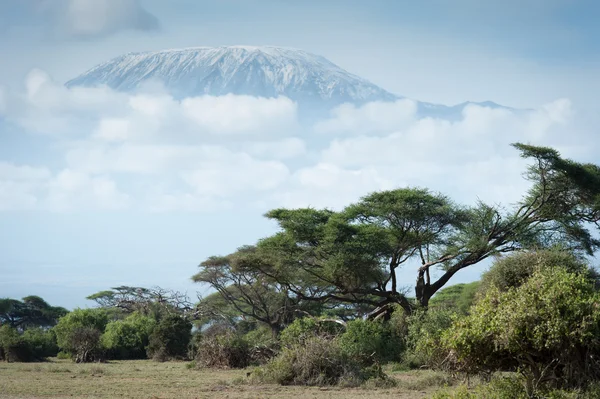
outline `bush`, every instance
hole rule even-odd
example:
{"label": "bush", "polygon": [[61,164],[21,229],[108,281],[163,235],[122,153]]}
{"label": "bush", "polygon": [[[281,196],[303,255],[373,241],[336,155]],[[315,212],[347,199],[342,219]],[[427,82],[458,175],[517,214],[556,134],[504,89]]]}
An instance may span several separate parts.
{"label": "bush", "polygon": [[588,383],[600,380],[600,294],[586,276],[573,273],[559,267],[541,268],[534,272],[528,280],[519,287],[502,292],[494,288],[475,306],[471,315],[459,321],[443,335],[443,345],[455,355],[454,368],[469,372],[492,372],[497,370],[518,369],[525,377],[527,392],[531,395],[540,390],[585,387]]}
{"label": "bush", "polygon": [[307,340],[312,338],[316,335],[322,336],[330,338],[342,334],[344,327],[334,322],[321,320],[310,317],[303,317],[295,320],[281,332],[279,339],[282,346],[291,348],[299,344],[303,344]]}
{"label": "bush", "polygon": [[248,343],[250,350],[250,363],[256,365],[265,364],[279,352],[280,348],[280,342],[274,337],[271,329],[263,326],[250,331],[243,336],[244,340]]}
{"label": "bush", "polygon": [[521,380],[516,377],[497,377],[492,379],[489,383],[480,385],[475,388],[470,390],[464,385],[453,391],[440,391],[433,395],[432,399],[528,399],[532,398],[547,399],[600,399],[600,390],[598,386],[591,386],[584,390],[574,389],[569,390],[561,389],[553,389],[546,391],[538,392],[532,396],[528,395]]}
{"label": "bush", "polygon": [[502,292],[506,291],[510,288],[516,288],[523,284],[536,270],[560,268],[572,273],[581,274],[586,276],[592,280],[596,279],[596,273],[571,252],[557,248],[553,249],[515,253],[497,260],[482,276],[479,291],[483,296],[490,288],[494,287]]}
{"label": "bush", "polygon": [[365,365],[370,365],[377,362],[396,361],[399,359],[403,347],[401,337],[395,336],[392,332],[390,326],[380,321],[369,321],[360,319],[356,319],[347,323],[346,330],[339,338],[339,343],[342,350],[348,357],[356,360]]}
{"label": "bush", "polygon": [[0,359],[9,362],[27,362],[37,360],[32,352],[30,347],[16,329],[13,328],[7,325],[0,327]]}
{"label": "bush", "polygon": [[227,368],[244,368],[251,364],[252,358],[249,344],[244,338],[232,332],[227,332],[226,334],[203,336],[199,345],[196,356],[196,363],[197,367]]}
{"label": "bush", "polygon": [[436,393],[431,399],[530,399],[523,387],[523,384],[518,379],[513,377],[509,378],[503,378],[494,378],[489,383],[481,385],[475,388],[470,390],[464,385],[453,391],[441,391]]}
{"label": "bush", "polygon": [[263,367],[256,370],[253,374],[253,378],[264,383],[275,383],[283,385],[293,385],[326,386],[330,385],[351,386],[357,386],[372,378],[388,379],[379,368],[364,368],[355,360],[347,356],[341,348],[337,339],[320,336],[314,336],[304,340],[303,344],[284,348],[281,353]]}
{"label": "bush", "polygon": [[58,347],[55,334],[53,330],[45,330],[41,328],[33,328],[26,330],[23,334],[23,339],[27,344],[34,355],[38,359],[56,356],[58,352]]}
{"label": "bush", "polygon": [[406,318],[407,327],[406,340],[406,350],[402,357],[402,361],[406,364],[408,368],[416,368],[427,367],[435,369],[444,369],[444,362],[449,352],[443,348],[441,342],[444,331],[451,327],[452,323],[457,317],[454,311],[446,309],[431,309],[427,311],[418,311]]}
{"label": "bush", "polygon": [[142,359],[147,357],[146,351],[149,343],[149,338],[156,324],[155,320],[149,317],[137,313],[133,313],[125,319],[111,322],[107,324],[105,331],[102,337],[102,344],[108,352],[109,357],[119,359]]}
{"label": "bush", "polygon": [[157,324],[149,338],[149,343],[147,351],[148,357],[158,361],[164,361],[172,359],[186,359],[187,357],[189,344],[191,339],[192,324],[186,319],[177,315],[171,315],[164,318]]}
{"label": "bush", "polygon": [[447,287],[441,290],[432,297],[429,303],[429,309],[440,309],[452,311],[464,315],[468,314],[470,308],[475,301],[476,294],[479,290],[480,282],[478,281],[466,284],[458,284]]}
{"label": "bush", "polygon": [[60,318],[58,323],[54,328],[59,348],[66,352],[77,362],[84,362],[99,361],[103,359],[103,347],[101,346],[100,337],[108,322],[108,315],[106,311],[102,309],[77,309]]}

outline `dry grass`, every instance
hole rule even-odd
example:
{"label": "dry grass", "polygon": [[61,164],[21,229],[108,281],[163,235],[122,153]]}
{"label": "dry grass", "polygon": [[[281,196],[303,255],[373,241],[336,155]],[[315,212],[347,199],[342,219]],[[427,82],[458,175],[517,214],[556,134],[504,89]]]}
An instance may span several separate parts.
{"label": "dry grass", "polygon": [[157,363],[150,361],[116,361],[105,364],[75,364],[67,360],[56,360],[46,363],[25,364],[13,363],[0,363],[0,398],[110,398],[122,397],[133,398],[227,398],[231,399],[252,398],[293,398],[297,399],[342,398],[354,399],[363,398],[375,399],[379,398],[416,399],[428,397],[440,388],[439,383],[445,378],[435,377],[428,371],[419,372],[393,373],[390,375],[400,381],[398,387],[373,389],[358,388],[346,389],[341,388],[295,387],[284,387],[276,385],[255,386],[245,383],[247,370],[202,370],[188,369],[185,362],[175,362]]}

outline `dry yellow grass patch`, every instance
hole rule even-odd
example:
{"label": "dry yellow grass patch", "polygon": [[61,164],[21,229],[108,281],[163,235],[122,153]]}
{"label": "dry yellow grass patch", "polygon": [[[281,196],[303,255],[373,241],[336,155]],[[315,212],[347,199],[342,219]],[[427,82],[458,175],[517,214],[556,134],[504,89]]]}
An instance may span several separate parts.
{"label": "dry yellow grass patch", "polygon": [[284,387],[276,385],[255,386],[244,383],[247,370],[202,370],[188,369],[185,362],[156,363],[151,361],[115,361],[105,364],[74,364],[69,361],[55,360],[47,363],[0,363],[0,398],[115,398],[153,398],[157,399],[218,398],[240,399],[245,398],[292,398],[296,399],[345,398],[351,399],[366,398],[373,399],[382,398],[424,398],[429,396],[439,388],[444,379],[429,372],[392,373],[392,377],[399,380],[399,387],[379,389],[352,388]]}

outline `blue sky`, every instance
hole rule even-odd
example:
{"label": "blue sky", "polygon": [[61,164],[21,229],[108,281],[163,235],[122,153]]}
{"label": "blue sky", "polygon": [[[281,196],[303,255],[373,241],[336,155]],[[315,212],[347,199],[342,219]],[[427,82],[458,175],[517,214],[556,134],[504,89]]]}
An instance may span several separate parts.
{"label": "blue sky", "polygon": [[[527,2],[459,0],[400,1],[170,0],[3,0],[0,4],[0,83],[0,271],[0,296],[21,297],[34,293],[63,306],[86,306],[85,295],[116,285],[158,285],[187,291],[204,290],[188,282],[197,264],[209,255],[225,253],[270,233],[275,228],[260,216],[268,207],[314,205],[338,207],[371,190],[411,184],[426,185],[468,203],[480,197],[494,201],[514,201],[525,186],[517,180],[523,167],[506,146],[512,139],[557,146],[565,155],[599,163],[598,106],[600,59],[600,5],[595,1],[533,0]],[[533,109],[526,117],[474,108],[460,123],[394,119],[391,125],[379,126],[376,133],[367,134],[360,128],[375,123],[358,108],[332,118],[332,127],[342,118],[356,122],[355,130],[335,133],[328,148],[317,150],[302,135],[268,138],[268,145],[295,153],[284,159],[271,159],[226,143],[204,164],[186,181],[190,187],[173,182],[181,165],[167,160],[162,171],[150,170],[148,150],[177,153],[182,149],[146,139],[121,143],[117,151],[139,167],[139,174],[128,174],[107,162],[92,136],[99,127],[86,122],[109,123],[111,103],[128,102],[116,93],[90,93],[96,100],[83,111],[78,96],[61,88],[61,84],[99,63],[127,52],[198,46],[233,45],[238,44],[296,47],[318,54],[392,92],[410,98],[444,104],[490,100],[513,107]],[[194,186],[208,164],[225,174],[218,179],[232,181],[237,187],[213,186],[213,197],[200,193]],[[381,154],[393,146],[424,151],[427,156],[414,158],[389,152],[390,162],[383,162]],[[243,184],[250,179],[270,183],[260,190]],[[254,110],[267,105],[259,101],[234,105]],[[481,268],[458,275],[461,280],[475,279]],[[236,181],[235,167],[253,172]],[[167,124],[158,124],[157,134],[167,133]],[[456,157],[443,157],[449,148],[456,151]],[[454,172],[451,185],[443,170]],[[177,102],[159,103],[177,109]],[[294,119],[293,110],[281,120]]]}

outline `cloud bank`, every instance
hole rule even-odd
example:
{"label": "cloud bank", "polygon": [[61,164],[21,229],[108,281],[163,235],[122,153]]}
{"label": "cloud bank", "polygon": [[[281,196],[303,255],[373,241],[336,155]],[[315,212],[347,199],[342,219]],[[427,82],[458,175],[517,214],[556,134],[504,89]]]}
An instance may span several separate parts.
{"label": "cloud bank", "polygon": [[160,25],[158,19],[141,5],[139,0],[42,0],[20,1],[9,1],[0,6],[0,12],[6,16],[0,19],[0,27],[29,26],[39,25],[49,29],[52,33],[62,37],[81,39],[89,39],[107,36],[123,31],[131,30],[144,31],[153,31],[159,29]]}
{"label": "cloud bank", "polygon": [[360,107],[343,105],[333,110],[328,118],[316,122],[310,127],[300,127],[296,103],[282,97],[273,99],[229,95],[218,97],[207,96],[177,100],[166,94],[123,94],[104,88],[67,88],[54,82],[43,71],[34,71],[28,76],[23,92],[0,91],[0,117],[20,130],[30,140],[49,140],[48,151],[59,155],[53,162],[41,165],[35,161],[39,154],[31,154],[31,164],[9,159],[0,160],[0,211],[31,209],[60,212],[85,210],[128,211],[188,211],[203,212],[229,208],[252,208],[254,212],[278,206],[300,207],[305,206],[339,208],[372,191],[407,186],[420,186],[443,192],[461,202],[472,203],[479,198],[489,202],[509,203],[517,200],[527,187],[527,182],[520,177],[526,166],[509,144],[517,141],[556,147],[566,155],[597,152],[598,140],[583,148],[574,146],[577,137],[565,139],[574,115],[569,99],[560,99],[528,112],[469,105],[453,121],[417,116],[417,102],[402,100],[392,103],[370,103]]}

